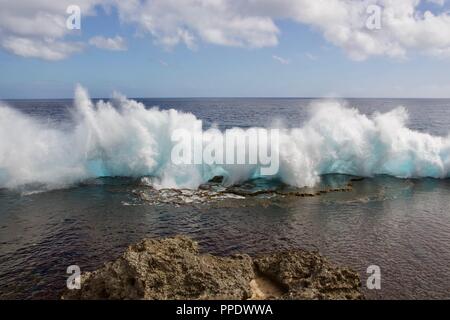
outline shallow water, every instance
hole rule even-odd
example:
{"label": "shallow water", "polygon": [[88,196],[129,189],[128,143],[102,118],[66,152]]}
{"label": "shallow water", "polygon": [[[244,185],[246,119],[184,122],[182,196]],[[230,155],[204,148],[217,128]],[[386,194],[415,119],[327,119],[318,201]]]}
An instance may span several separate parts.
{"label": "shallow water", "polygon": [[[26,195],[17,190],[0,189],[0,298],[18,299],[58,298],[65,286],[67,265],[78,264],[83,272],[100,267],[103,262],[118,257],[128,245],[143,238],[186,234],[199,241],[203,251],[223,255],[239,252],[253,254],[297,248],[316,249],[336,263],[352,267],[360,273],[364,285],[367,278],[366,270],[369,265],[379,265],[382,273],[381,290],[364,290],[368,298],[450,298],[450,179],[398,179],[386,176],[353,182],[353,190],[349,192],[334,192],[315,197],[250,197],[201,203],[180,204],[170,203],[150,203],[138,197],[136,190],[145,190],[139,179],[117,178],[93,179],[69,188]],[[219,122],[221,127],[264,125],[271,121],[274,113],[292,125],[305,120],[307,99],[222,99],[178,100],[145,101],[146,105],[162,104],[193,112],[199,117],[210,122]],[[446,136],[450,125],[448,100],[351,100],[365,113],[388,110],[400,104],[406,105],[410,113],[410,127],[416,130]],[[16,107],[35,117],[48,118],[49,122],[65,126],[68,101],[41,102],[41,106],[24,101],[16,103]],[[350,178],[333,175],[322,177],[324,183],[342,185]]]}

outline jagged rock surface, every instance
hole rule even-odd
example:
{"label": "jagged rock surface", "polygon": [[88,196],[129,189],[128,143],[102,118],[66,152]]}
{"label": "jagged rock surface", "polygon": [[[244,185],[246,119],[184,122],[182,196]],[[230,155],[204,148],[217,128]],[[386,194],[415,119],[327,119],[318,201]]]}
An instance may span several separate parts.
{"label": "jagged rock surface", "polygon": [[183,235],[160,240],[146,239],[129,247],[124,254],[115,261],[106,263],[103,267],[93,272],[83,273],[81,280],[82,285],[80,290],[67,290],[61,298],[66,299],[237,299],[357,299],[361,299],[359,275],[347,268],[336,268],[318,254],[301,250],[269,255],[254,259],[245,254],[223,257],[218,257],[207,254],[199,254],[197,243]]}
{"label": "jagged rock surface", "polygon": [[288,252],[277,253],[263,257],[254,260],[255,267],[258,272],[269,278],[283,288],[285,292],[280,298],[287,299],[352,299],[361,299],[362,296],[359,290],[360,286],[360,279],[357,273],[347,268],[338,268],[329,263],[326,259],[317,253],[300,250]]}

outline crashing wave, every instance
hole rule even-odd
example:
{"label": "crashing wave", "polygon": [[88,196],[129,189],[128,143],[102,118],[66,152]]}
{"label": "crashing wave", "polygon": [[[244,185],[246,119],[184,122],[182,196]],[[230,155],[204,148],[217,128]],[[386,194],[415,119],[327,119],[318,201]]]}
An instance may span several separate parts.
{"label": "crashing wave", "polygon": [[[74,125],[69,129],[54,128],[5,105],[0,106],[0,188],[15,188],[31,184],[44,185],[48,188],[65,187],[86,179],[109,176],[152,177],[152,186],[156,188],[184,188],[195,189],[215,176],[225,176],[224,184],[231,185],[259,177],[260,164],[246,165],[199,164],[195,165],[175,165],[171,160],[171,152],[175,143],[170,139],[174,130],[182,129],[207,135],[218,135],[216,128],[202,129],[202,121],[191,114],[170,110],[148,109],[142,104],[116,94],[110,102],[99,101],[94,105],[84,88],[78,86],[75,95],[73,118]],[[363,115],[356,109],[335,101],[321,101],[311,106],[311,116],[300,128],[280,129],[279,144],[279,171],[273,178],[296,187],[313,186],[319,182],[321,175],[334,173],[368,177],[381,174],[404,178],[418,178],[422,177],[447,178],[450,172],[450,137],[441,137],[415,131],[407,127],[408,113],[402,106],[386,113],[376,113],[371,116]],[[246,130],[234,127],[235,134],[246,135]]]}

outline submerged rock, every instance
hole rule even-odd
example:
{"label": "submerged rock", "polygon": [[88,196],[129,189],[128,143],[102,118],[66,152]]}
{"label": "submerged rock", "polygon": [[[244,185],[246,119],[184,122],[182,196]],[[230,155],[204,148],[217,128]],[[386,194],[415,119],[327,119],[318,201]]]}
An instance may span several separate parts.
{"label": "submerged rock", "polygon": [[264,256],[254,259],[245,254],[222,257],[199,253],[197,243],[183,235],[177,237],[158,240],[146,239],[128,248],[123,255],[113,262],[109,262],[97,271],[84,273],[81,277],[81,290],[66,290],[62,299],[211,299],[361,299],[359,275],[349,269],[335,267],[317,253],[298,250]]}

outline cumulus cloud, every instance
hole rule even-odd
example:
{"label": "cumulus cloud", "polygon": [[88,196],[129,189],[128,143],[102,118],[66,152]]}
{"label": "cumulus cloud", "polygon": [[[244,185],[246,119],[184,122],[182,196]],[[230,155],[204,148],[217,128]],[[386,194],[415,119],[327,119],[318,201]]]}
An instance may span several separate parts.
{"label": "cumulus cloud", "polygon": [[[264,0],[78,0],[76,4],[81,7],[83,17],[94,14],[97,5],[115,6],[121,21],[136,26],[141,33],[150,35],[155,42],[166,48],[171,48],[182,43],[193,50],[204,44],[253,48],[277,46],[281,32],[278,26],[280,21],[287,20],[310,27],[315,32],[319,33],[330,43],[340,48],[353,60],[363,60],[372,56],[407,57],[409,52],[417,52],[437,56],[448,56],[450,51],[450,14],[445,10],[446,0]],[[25,56],[40,57],[46,59],[62,58],[80,50],[76,44],[69,43],[66,37],[71,31],[65,28],[66,8],[73,0],[24,0],[18,1],[0,0],[0,45],[8,51]],[[368,29],[366,23],[371,13],[366,10],[372,5],[380,6],[381,29]],[[111,48],[124,48],[117,39],[98,38],[93,45]],[[433,12],[423,10],[425,2],[433,4]]]}
{"label": "cumulus cloud", "polygon": [[125,40],[120,36],[116,36],[113,38],[108,38],[101,36],[98,36],[94,37],[89,40],[89,44],[101,49],[109,50],[114,51],[122,51],[127,50],[127,48]]}
{"label": "cumulus cloud", "polygon": [[[81,51],[83,47],[78,41],[68,41],[65,37],[69,34],[75,32],[66,28],[66,20],[68,16],[66,12],[67,7],[75,3],[71,0],[22,0],[18,1],[0,0],[0,46],[4,49],[18,56],[39,58],[47,60],[60,60],[65,58],[74,53]],[[81,9],[82,16],[87,16],[95,14],[94,10],[95,6],[104,2],[103,0],[77,0],[76,3]]]}
{"label": "cumulus cloud", "polygon": [[231,0],[212,0],[208,1],[190,0],[163,0],[145,1],[134,0],[130,1],[118,1],[119,14],[122,21],[136,23],[142,31],[147,32],[154,36],[157,42],[167,47],[173,46],[182,43],[191,48],[195,48],[198,39],[208,43],[219,45],[257,48],[277,45],[279,30],[270,16],[260,15],[249,10],[244,12],[240,11],[239,1]]}
{"label": "cumulus cloud", "polygon": [[[136,23],[142,31],[150,33],[157,41],[167,47],[183,43],[193,49],[199,40],[208,43],[230,46],[264,47],[277,45],[280,31],[275,22],[286,19],[309,26],[317,32],[321,33],[327,41],[341,48],[354,60],[362,60],[375,55],[403,58],[410,51],[417,51],[430,54],[447,53],[450,47],[450,15],[446,12],[435,14],[429,11],[421,12],[420,7],[421,0],[259,0],[213,0],[209,1],[187,0],[159,0],[145,1],[134,0],[117,2],[121,19],[126,22]],[[381,9],[381,30],[374,30],[367,28],[366,23],[371,14],[367,10],[370,5],[378,5]],[[436,3],[443,4],[443,0],[428,0]]]}
{"label": "cumulus cloud", "polygon": [[74,53],[82,50],[83,46],[81,43],[73,42],[65,42],[49,40],[50,39],[45,40],[33,39],[18,37],[8,37],[2,40],[2,44],[5,49],[17,55],[24,57],[28,57],[41,58],[47,60],[61,60]]}
{"label": "cumulus cloud", "polygon": [[[347,0],[281,0],[277,1],[269,0],[261,0],[257,1],[247,1],[242,10],[249,10],[262,15],[266,14],[275,19],[290,19],[303,24],[311,26],[313,30],[321,33],[327,41],[341,48],[354,60],[364,60],[370,56],[379,55],[394,57],[405,57],[409,51],[416,51],[428,53],[450,49],[450,15],[445,11],[439,14],[434,14],[428,11],[420,12],[420,0],[363,0],[359,1]],[[381,29],[368,29],[367,22],[373,13],[367,10],[372,5],[377,5],[381,10]]]}

